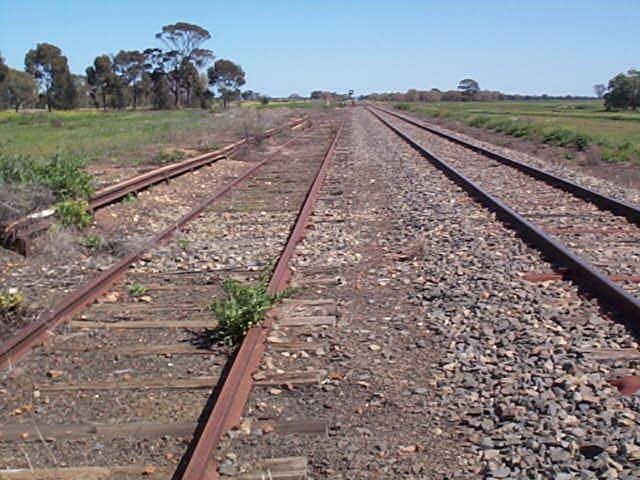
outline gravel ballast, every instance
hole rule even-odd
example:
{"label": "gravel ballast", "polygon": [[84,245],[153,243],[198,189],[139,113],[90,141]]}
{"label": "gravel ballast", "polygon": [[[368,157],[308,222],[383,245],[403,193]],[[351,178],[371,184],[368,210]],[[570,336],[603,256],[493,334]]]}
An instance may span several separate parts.
{"label": "gravel ballast", "polygon": [[[286,435],[253,428],[233,430],[216,455],[226,474],[249,471],[256,458],[298,455],[307,457],[309,478],[637,478],[640,473],[640,439],[637,433],[638,398],[621,396],[607,381],[619,374],[635,374],[638,360],[605,360],[608,349],[639,348],[636,341],[623,325],[603,316],[596,301],[585,299],[569,281],[530,283],[520,274],[552,269],[538,254],[413,151],[363,109],[354,110],[344,143],[331,171],[309,234],[297,251],[295,279],[301,287],[294,299],[327,298],[335,300],[339,314],[336,326],[305,333],[280,328],[277,333],[292,340],[306,338],[320,353],[268,349],[262,370],[323,369],[328,373],[319,384],[276,390],[256,386],[245,412],[245,425],[258,425],[267,417],[274,421],[310,419],[326,421],[328,435]],[[325,268],[326,283],[317,282],[317,270]],[[267,416],[262,408],[277,412]]]}

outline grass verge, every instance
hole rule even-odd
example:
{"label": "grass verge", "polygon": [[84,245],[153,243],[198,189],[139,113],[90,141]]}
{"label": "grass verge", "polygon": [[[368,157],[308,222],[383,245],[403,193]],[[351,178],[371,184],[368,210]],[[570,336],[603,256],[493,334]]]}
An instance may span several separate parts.
{"label": "grass verge", "polygon": [[443,102],[430,104],[405,102],[393,105],[398,109],[433,117],[443,118],[462,122],[470,126],[495,131],[518,138],[522,138],[579,151],[586,150],[595,145],[599,149],[601,159],[607,162],[629,163],[640,165],[640,114],[628,113],[605,113],[591,101],[580,104],[569,102],[456,102],[456,105]]}

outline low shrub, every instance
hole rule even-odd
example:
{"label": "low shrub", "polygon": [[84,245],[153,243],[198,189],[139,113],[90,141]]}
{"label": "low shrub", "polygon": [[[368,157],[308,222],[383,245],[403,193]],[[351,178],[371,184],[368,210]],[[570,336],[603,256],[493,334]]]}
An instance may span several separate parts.
{"label": "low shrub", "polygon": [[91,250],[95,250],[99,249],[102,244],[102,238],[100,235],[94,234],[90,234],[85,237],[83,241],[83,245],[88,249]]}
{"label": "low shrub", "polygon": [[55,204],[54,205],[54,210],[60,221],[64,226],[74,225],[81,228],[85,228],[91,224],[92,218],[89,212],[89,206],[87,200],[64,200]]}
{"label": "low shrub", "polygon": [[172,163],[178,160],[185,158],[185,153],[179,150],[174,149],[172,150],[161,150],[154,158],[155,163],[164,164]]}
{"label": "low shrub", "polygon": [[476,116],[468,117],[465,123],[473,127],[480,128],[485,128],[488,123],[489,123],[490,119],[491,118],[487,115],[478,115]]}
{"label": "low shrub", "polygon": [[542,134],[542,141],[549,144],[559,146],[574,148],[578,150],[584,150],[591,144],[591,136],[562,127],[554,126],[544,128]]}
{"label": "low shrub", "polygon": [[0,290],[0,314],[4,314],[9,312],[9,311],[18,309],[21,306],[23,299],[22,295],[12,288],[8,290]]}
{"label": "low shrub", "polygon": [[52,191],[55,197],[61,200],[71,198],[89,198],[93,193],[92,178],[81,169],[83,165],[79,159],[64,159],[57,154],[47,160],[39,160],[26,156],[12,156],[0,154],[0,179],[9,184],[36,185],[45,187]]}
{"label": "low shrub", "polygon": [[58,198],[82,198],[86,199],[90,198],[93,193],[92,180],[91,176],[82,171],[82,162],[76,159],[64,159],[59,155],[56,154],[46,162],[37,164],[35,171],[37,178],[46,186],[51,189]]}
{"label": "low shrub", "polygon": [[231,346],[236,344],[245,336],[249,329],[263,320],[268,310],[281,299],[292,294],[289,290],[277,295],[271,295],[267,293],[268,282],[274,265],[269,265],[261,274],[256,284],[245,284],[233,279],[225,280],[222,285],[227,298],[214,300],[208,307],[213,312],[218,324],[215,334],[217,340],[221,343]]}

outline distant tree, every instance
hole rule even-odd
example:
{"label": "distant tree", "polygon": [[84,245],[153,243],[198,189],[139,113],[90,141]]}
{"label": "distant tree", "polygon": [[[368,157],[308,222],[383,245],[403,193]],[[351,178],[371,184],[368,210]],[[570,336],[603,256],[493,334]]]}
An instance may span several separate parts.
{"label": "distant tree", "polygon": [[261,95],[257,92],[250,90],[246,90],[241,93],[241,98],[246,101],[255,101],[260,99]]}
{"label": "distant tree", "polygon": [[172,106],[171,92],[170,85],[167,74],[163,72],[156,72],[151,75],[152,81],[152,85],[151,96],[153,108],[162,110],[163,109],[170,109]]}
{"label": "distant tree", "polygon": [[28,73],[12,69],[9,69],[4,83],[6,86],[6,97],[8,106],[15,108],[16,113],[22,107],[34,104],[36,102],[38,94],[38,84],[34,78]]}
{"label": "distant tree", "polygon": [[120,50],[113,58],[113,71],[120,79],[123,85],[129,92],[133,108],[136,109],[141,99],[143,101],[150,92],[151,87],[150,76],[145,70],[146,58],[145,54],[137,50],[129,51]]}
{"label": "distant tree", "polygon": [[92,98],[94,106],[98,107],[98,98],[102,99],[102,106],[104,110],[108,107],[119,109],[125,108],[128,103],[128,92],[129,90],[126,77],[121,76],[116,73],[116,66],[111,56],[106,54],[95,57],[94,65],[86,69],[87,78],[87,82],[90,87],[88,95]]}
{"label": "distant tree", "polygon": [[319,100],[323,98],[323,92],[319,90],[315,90],[310,93],[310,99],[317,100]]}
{"label": "distant tree", "polygon": [[603,98],[603,96],[606,90],[606,86],[603,84],[596,84],[593,86],[593,90],[597,98]]}
{"label": "distant tree", "polygon": [[67,59],[58,47],[54,45],[46,43],[39,43],[36,48],[28,51],[25,57],[25,70],[37,79],[40,85],[40,89],[46,97],[46,102],[49,112],[53,108],[69,109],[74,107],[77,93],[69,69]]}
{"label": "distant tree", "polygon": [[182,69],[180,84],[182,92],[184,93],[184,100],[185,104],[191,107],[195,107],[201,104],[202,97],[208,86],[208,78],[202,81],[201,76],[197,68],[192,63],[186,63]]}
{"label": "distant tree", "polygon": [[180,104],[181,89],[186,89],[188,99],[192,97],[193,77],[193,71],[204,68],[214,58],[212,50],[200,48],[203,43],[211,38],[211,34],[202,27],[184,22],[179,22],[175,24],[162,26],[162,31],[156,34],[156,38],[161,40],[167,48],[163,53],[162,63],[164,64],[164,70],[167,76],[166,80],[170,83],[174,98],[174,104],[177,108]]}
{"label": "distant tree", "polygon": [[473,99],[479,90],[479,85],[477,81],[469,78],[460,81],[458,85],[457,89],[461,91],[464,99]]}
{"label": "distant tree", "polygon": [[89,91],[91,97],[94,101],[95,106],[99,107],[98,98],[99,96],[102,100],[102,106],[105,110],[107,106],[107,95],[110,89],[110,83],[112,83],[113,69],[113,65],[109,55],[104,54],[97,57],[94,60],[93,66],[91,66],[86,69],[87,81],[90,87]]}
{"label": "distant tree", "polygon": [[612,78],[608,84],[607,92],[604,96],[605,107],[609,110],[616,109],[623,109],[630,108],[636,110],[640,104],[640,71],[632,69],[627,72],[627,75],[621,73]]}
{"label": "distant tree", "polygon": [[468,97],[466,97],[464,92],[462,92],[454,90],[450,90],[442,92],[441,96],[441,100],[444,101],[459,101],[468,100]]}
{"label": "distant tree", "polygon": [[230,101],[238,97],[240,93],[240,87],[245,84],[245,73],[240,66],[229,60],[221,59],[215,62],[214,66],[209,68],[207,72],[210,85],[215,86],[223,101],[223,108],[227,109]]}
{"label": "distant tree", "polygon": [[0,109],[4,109],[8,107],[6,91],[6,82],[8,79],[9,67],[5,63],[5,59],[0,55]]}
{"label": "distant tree", "polygon": [[420,94],[417,90],[413,89],[411,89],[406,92],[405,96],[405,100],[411,102],[419,101],[420,99]]}
{"label": "distant tree", "polygon": [[7,78],[9,71],[9,67],[5,64],[5,60],[0,53],[0,83],[3,83],[6,78]]}
{"label": "distant tree", "polygon": [[168,77],[167,71],[168,67],[165,55],[160,49],[156,48],[145,49],[143,53],[145,56],[145,69],[148,75],[150,88],[150,96],[151,104],[154,109],[169,109],[176,104],[172,99],[170,83]]}
{"label": "distant tree", "polygon": [[76,107],[92,107],[93,105],[90,99],[89,94],[89,87],[86,75],[72,74],[72,79],[75,89],[77,93],[76,102]]}

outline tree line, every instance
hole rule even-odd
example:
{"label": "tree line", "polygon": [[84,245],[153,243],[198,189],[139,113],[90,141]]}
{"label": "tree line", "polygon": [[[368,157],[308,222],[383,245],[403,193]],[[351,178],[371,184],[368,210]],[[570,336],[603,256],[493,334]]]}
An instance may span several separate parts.
{"label": "tree line", "polygon": [[486,90],[482,90],[479,85],[478,81],[470,78],[466,78],[460,81],[456,89],[446,90],[445,91],[435,88],[428,90],[409,89],[405,92],[394,92],[376,93],[368,94],[362,98],[373,101],[411,102],[470,101],[490,101],[513,100],[556,99],[586,99],[591,97],[566,95],[561,97],[546,95],[529,95],[509,94],[498,91]]}
{"label": "tree line", "polygon": [[215,57],[212,51],[203,47],[204,43],[212,38],[210,32],[200,26],[183,22],[166,25],[154,36],[163,44],[163,48],[148,48],[144,50],[121,50],[115,54],[103,54],[96,57],[91,65],[86,68],[85,75],[75,75],[70,72],[67,59],[59,47],[48,43],[40,43],[25,54],[25,71],[8,68],[0,54],[0,108],[21,108],[31,106],[49,109],[70,109],[89,106],[106,109],[136,108],[143,106],[158,109],[168,109],[184,107],[197,107],[208,108],[216,97],[210,88],[215,88],[224,108],[240,96],[240,87],[245,84],[245,73],[241,66],[228,59],[219,59],[211,65]]}
{"label": "tree line", "polygon": [[[457,89],[444,91],[434,88],[427,90],[410,89],[405,92],[372,93],[361,97],[373,101],[402,102],[428,102],[451,101],[488,101],[511,100],[586,100],[594,97],[568,95],[564,96],[507,94],[499,91],[482,90],[476,80],[467,78],[460,81]],[[621,73],[609,80],[608,85],[596,84],[593,88],[596,97],[604,100],[604,105],[607,110],[632,109],[636,110],[640,105],[640,70],[632,69],[625,74]]]}
{"label": "tree line", "polygon": [[640,105],[640,70],[635,69],[631,69],[626,74],[620,73],[609,80],[608,86],[604,89],[604,85],[594,85],[594,91],[598,96],[604,98],[605,106],[607,110],[622,109],[631,109],[636,110]]}

